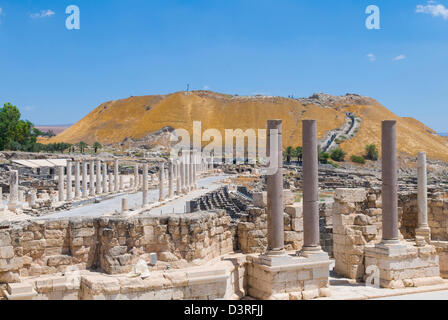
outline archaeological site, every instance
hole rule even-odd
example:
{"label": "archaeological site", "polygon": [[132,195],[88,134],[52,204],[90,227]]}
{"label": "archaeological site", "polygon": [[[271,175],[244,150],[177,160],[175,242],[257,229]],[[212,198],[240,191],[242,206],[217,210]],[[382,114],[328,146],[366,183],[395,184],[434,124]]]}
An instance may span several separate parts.
{"label": "archaeological site", "polygon": [[191,147],[176,152],[174,156],[148,151],[138,155],[111,152],[94,155],[83,153],[54,154],[2,152],[0,219],[0,300],[111,300],[119,299],[166,300],[261,299],[265,300],[364,299],[448,288],[448,245],[448,195],[442,170],[428,176],[426,152],[419,152],[413,169],[399,170],[397,151],[397,120],[381,121],[381,170],[349,170],[322,164],[318,161],[321,145],[318,139],[319,121],[302,120],[302,154],[299,163],[286,163],[283,156],[283,120],[267,120],[266,161],[240,161],[219,158],[213,153]]}
{"label": "archaeological site", "polygon": [[[14,317],[27,310],[34,317],[117,319],[120,310],[125,316],[170,319],[228,319],[304,317],[307,305],[319,317],[364,317],[382,312],[390,301],[448,300],[448,0],[377,1],[247,0],[146,0],[122,1],[0,0],[0,309],[4,320],[10,307]],[[399,318],[408,318],[405,312],[436,314],[435,308],[410,305],[392,308]],[[358,313],[352,305],[362,306]]]}

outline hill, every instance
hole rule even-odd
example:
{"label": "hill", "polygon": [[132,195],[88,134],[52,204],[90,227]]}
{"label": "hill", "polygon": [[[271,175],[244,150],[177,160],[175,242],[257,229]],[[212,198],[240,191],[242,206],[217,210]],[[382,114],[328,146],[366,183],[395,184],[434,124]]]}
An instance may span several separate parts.
{"label": "hill", "polygon": [[163,128],[167,127],[187,129],[191,134],[193,121],[201,121],[203,130],[213,128],[220,130],[224,138],[224,129],[265,128],[267,119],[283,119],[283,146],[297,146],[301,144],[301,119],[316,119],[318,123],[318,134],[320,140],[327,132],[344,126],[347,113],[351,113],[362,120],[359,128],[353,137],[341,143],[341,147],[349,154],[362,155],[366,144],[374,143],[380,146],[381,138],[381,120],[390,119],[397,119],[398,150],[406,155],[414,156],[420,151],[426,151],[430,158],[448,161],[448,144],[446,139],[437,135],[435,131],[415,119],[399,117],[373,99],[353,94],[338,97],[322,94],[317,94],[305,99],[292,99],[280,97],[252,96],[235,96],[205,91],[195,91],[191,92],[179,92],[167,95],[156,95],[135,97],[103,103],[91,112],[83,119],[49,141],[76,143],[84,141],[90,144],[97,141],[103,144],[116,144],[128,139],[144,139]]}

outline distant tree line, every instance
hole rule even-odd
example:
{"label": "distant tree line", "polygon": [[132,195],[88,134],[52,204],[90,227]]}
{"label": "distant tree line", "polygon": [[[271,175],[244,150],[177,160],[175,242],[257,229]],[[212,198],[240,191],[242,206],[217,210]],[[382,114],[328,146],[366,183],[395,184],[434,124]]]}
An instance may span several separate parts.
{"label": "distant tree line", "polygon": [[[341,162],[345,161],[346,152],[342,148],[338,147],[332,150],[330,153],[324,152],[318,146],[318,159],[319,163],[326,164],[331,164],[337,166],[336,164],[331,161],[332,160],[336,162]],[[376,144],[370,144],[365,146],[365,155],[361,156],[352,155],[350,159],[353,162],[363,164],[365,163],[365,160],[377,161],[379,157],[379,153]],[[285,150],[283,154],[284,158],[288,164],[293,158],[297,158],[297,159],[300,164],[302,157],[302,147],[296,147],[288,146]]]}

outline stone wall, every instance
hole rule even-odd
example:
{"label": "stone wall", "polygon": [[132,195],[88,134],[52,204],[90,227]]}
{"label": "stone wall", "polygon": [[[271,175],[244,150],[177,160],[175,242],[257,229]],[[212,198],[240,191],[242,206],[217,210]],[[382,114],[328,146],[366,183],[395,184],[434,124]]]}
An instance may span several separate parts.
{"label": "stone wall", "polygon": [[145,278],[135,277],[129,277],[125,275],[111,277],[102,273],[87,271],[82,271],[75,273],[67,273],[63,275],[47,275],[36,278],[26,278],[20,283],[9,283],[0,293],[4,292],[9,300],[29,299],[38,300],[166,300],[199,299],[203,300],[222,299],[240,299],[247,295],[246,274],[246,256],[239,254],[230,254],[217,261],[212,261],[203,266],[178,269],[151,271],[149,276]]}
{"label": "stone wall", "polygon": [[[238,224],[237,230],[238,240],[238,248],[245,253],[262,253],[266,251],[267,247],[267,217],[266,208],[251,207],[247,210],[247,214],[241,215],[241,220]],[[285,250],[301,250],[303,243],[303,223],[302,206],[299,202],[294,204],[285,206],[284,221],[284,228]]]}
{"label": "stone wall", "polygon": [[364,249],[366,245],[378,242],[381,238],[382,228],[381,224],[382,218],[380,191],[372,189],[367,192],[364,188],[357,189],[336,189],[334,197],[333,212],[333,251],[335,259],[335,271],[340,275],[353,279],[362,280],[365,273],[364,256]]}
{"label": "stone wall", "polygon": [[[428,195],[428,223],[431,230],[431,238],[434,240],[448,240],[448,193],[435,190],[429,190]],[[417,204],[417,193],[405,193],[399,195],[399,206],[402,207],[402,212],[403,212],[400,231],[402,232],[405,238],[415,238],[415,229],[417,226],[418,209]]]}
{"label": "stone wall", "polygon": [[229,227],[230,219],[223,210],[190,214],[176,214],[159,217],[141,216],[133,218],[89,218],[52,221],[48,220],[11,223],[0,228],[0,283],[18,282],[20,277],[54,274],[65,270],[69,266],[76,265],[80,270],[98,268],[110,274],[130,272],[137,259],[142,258],[149,262],[149,253],[157,252],[159,260],[177,264],[175,263],[209,260],[220,255],[233,251],[233,237]]}
{"label": "stone wall", "polygon": [[[333,207],[333,238],[334,244],[335,270],[338,274],[354,279],[362,280],[365,267],[365,256],[364,247],[380,242],[382,229],[381,224],[382,218],[381,189],[371,189],[367,190],[361,189],[336,189],[334,197],[335,201]],[[448,198],[445,193],[429,190],[428,195],[428,221],[431,231],[432,243],[435,247],[440,257],[440,268],[442,276],[447,276],[448,266],[448,247],[445,243],[448,239]],[[400,239],[414,239],[418,213],[417,200],[417,194],[413,192],[401,192],[399,196],[398,210],[399,218]]]}

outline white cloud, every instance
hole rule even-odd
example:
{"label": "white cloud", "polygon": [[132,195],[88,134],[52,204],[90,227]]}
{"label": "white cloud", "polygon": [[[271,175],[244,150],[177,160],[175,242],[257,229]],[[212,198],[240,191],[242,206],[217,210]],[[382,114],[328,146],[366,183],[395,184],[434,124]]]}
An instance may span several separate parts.
{"label": "white cloud", "polygon": [[[1,17],[3,13],[3,10],[0,6],[0,17]],[[1,18],[0,20],[0,25],[1,23]]]}
{"label": "white cloud", "polygon": [[370,53],[368,54],[367,55],[367,56],[370,62],[372,62],[376,61],[376,56],[374,54]]}
{"label": "white cloud", "polygon": [[417,5],[416,12],[418,13],[429,14],[435,17],[441,17],[444,19],[448,19],[448,8],[441,4],[437,4],[437,2],[435,1],[428,1],[426,5]]}
{"label": "white cloud", "polygon": [[25,105],[24,110],[29,111],[34,111],[36,109],[35,106],[26,106]]}
{"label": "white cloud", "polygon": [[203,90],[209,90],[209,86],[208,85],[204,85],[206,86],[203,86]]}
{"label": "white cloud", "polygon": [[29,16],[34,19],[39,18],[51,17],[52,16],[56,13],[50,9],[46,9],[48,10],[41,10],[40,13],[34,13]]}
{"label": "white cloud", "polygon": [[398,56],[393,59],[395,61],[397,61],[406,59],[406,56],[403,54],[402,54]]}

